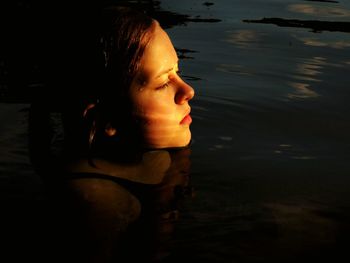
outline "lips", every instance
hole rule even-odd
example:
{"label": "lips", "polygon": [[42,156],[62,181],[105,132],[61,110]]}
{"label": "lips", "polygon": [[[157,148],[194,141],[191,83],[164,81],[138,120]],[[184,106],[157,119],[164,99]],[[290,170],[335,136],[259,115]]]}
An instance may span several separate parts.
{"label": "lips", "polygon": [[183,119],[182,119],[180,123],[181,125],[183,124],[187,124],[187,125],[191,124],[192,120],[191,115],[190,117],[190,112],[188,112],[188,115],[187,113]]}

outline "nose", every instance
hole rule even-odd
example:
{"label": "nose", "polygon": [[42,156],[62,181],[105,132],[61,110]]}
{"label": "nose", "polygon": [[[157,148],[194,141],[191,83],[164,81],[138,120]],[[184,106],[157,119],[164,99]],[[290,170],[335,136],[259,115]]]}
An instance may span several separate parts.
{"label": "nose", "polygon": [[185,103],[192,99],[193,98],[195,93],[193,88],[181,79],[179,77],[177,90],[175,96],[175,103],[180,105]]}

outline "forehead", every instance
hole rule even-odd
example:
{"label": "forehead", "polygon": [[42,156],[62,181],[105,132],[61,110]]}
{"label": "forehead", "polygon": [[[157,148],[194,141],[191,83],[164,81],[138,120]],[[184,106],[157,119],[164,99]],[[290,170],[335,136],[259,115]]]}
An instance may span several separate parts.
{"label": "forehead", "polygon": [[160,27],[158,23],[156,23],[155,28],[151,35],[149,42],[146,47],[143,55],[141,59],[141,63],[140,68],[144,73],[148,74],[157,73],[153,71],[159,71],[173,67],[177,62],[178,58],[176,52],[172,43],[167,33]]}

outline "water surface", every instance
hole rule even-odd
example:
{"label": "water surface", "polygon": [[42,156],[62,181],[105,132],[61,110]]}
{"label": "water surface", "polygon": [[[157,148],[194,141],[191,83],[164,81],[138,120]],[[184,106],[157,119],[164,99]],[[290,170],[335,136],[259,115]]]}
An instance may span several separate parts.
{"label": "water surface", "polygon": [[[342,0],[338,3],[312,1],[216,1],[209,7],[198,1],[188,2],[180,1],[177,8],[171,6],[170,1],[163,1],[162,5],[178,12],[191,13],[207,18],[221,19],[216,23],[189,23],[185,26],[168,29],[176,46],[197,51],[190,54],[193,59],[184,59],[182,65],[184,73],[189,75],[188,80],[195,88],[197,96],[193,102],[193,171],[192,180],[198,195],[188,205],[185,218],[179,228],[183,238],[179,245],[191,259],[214,262],[291,262],[327,258],[334,261],[344,254],[349,232],[348,220],[349,216],[349,132],[350,128],[348,98],[350,36],[345,26],[350,21],[349,4]],[[262,23],[264,18],[272,18],[270,23]],[[310,25],[317,25],[317,30]],[[283,26],[276,22],[283,22]]]}

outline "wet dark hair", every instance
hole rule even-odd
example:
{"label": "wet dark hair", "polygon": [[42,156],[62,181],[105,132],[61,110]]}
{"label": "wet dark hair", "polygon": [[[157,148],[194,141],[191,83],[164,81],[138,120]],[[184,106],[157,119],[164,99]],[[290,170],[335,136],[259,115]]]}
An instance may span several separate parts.
{"label": "wet dark hair", "polygon": [[[72,112],[67,111],[68,119],[65,126],[68,128],[68,142],[69,148],[73,147],[78,149],[82,155],[87,150],[90,156],[97,150],[96,146],[108,139],[105,133],[106,126],[110,126],[117,130],[117,136],[120,142],[124,141],[130,143],[130,138],[134,139],[133,143],[138,144],[135,140],[139,137],[131,113],[132,106],[128,96],[130,86],[139,67],[141,58],[150,39],[156,22],[151,17],[140,11],[126,7],[114,7],[112,8],[106,8],[95,17],[96,24],[93,27],[95,46],[94,57],[91,59],[94,63],[87,72],[92,75],[87,78],[92,81],[86,84],[86,89],[82,91],[84,94],[78,99],[80,104],[79,112],[81,121],[80,122],[72,116]],[[90,103],[96,105],[84,114],[84,108]],[[75,118],[80,118],[76,114]]]}

